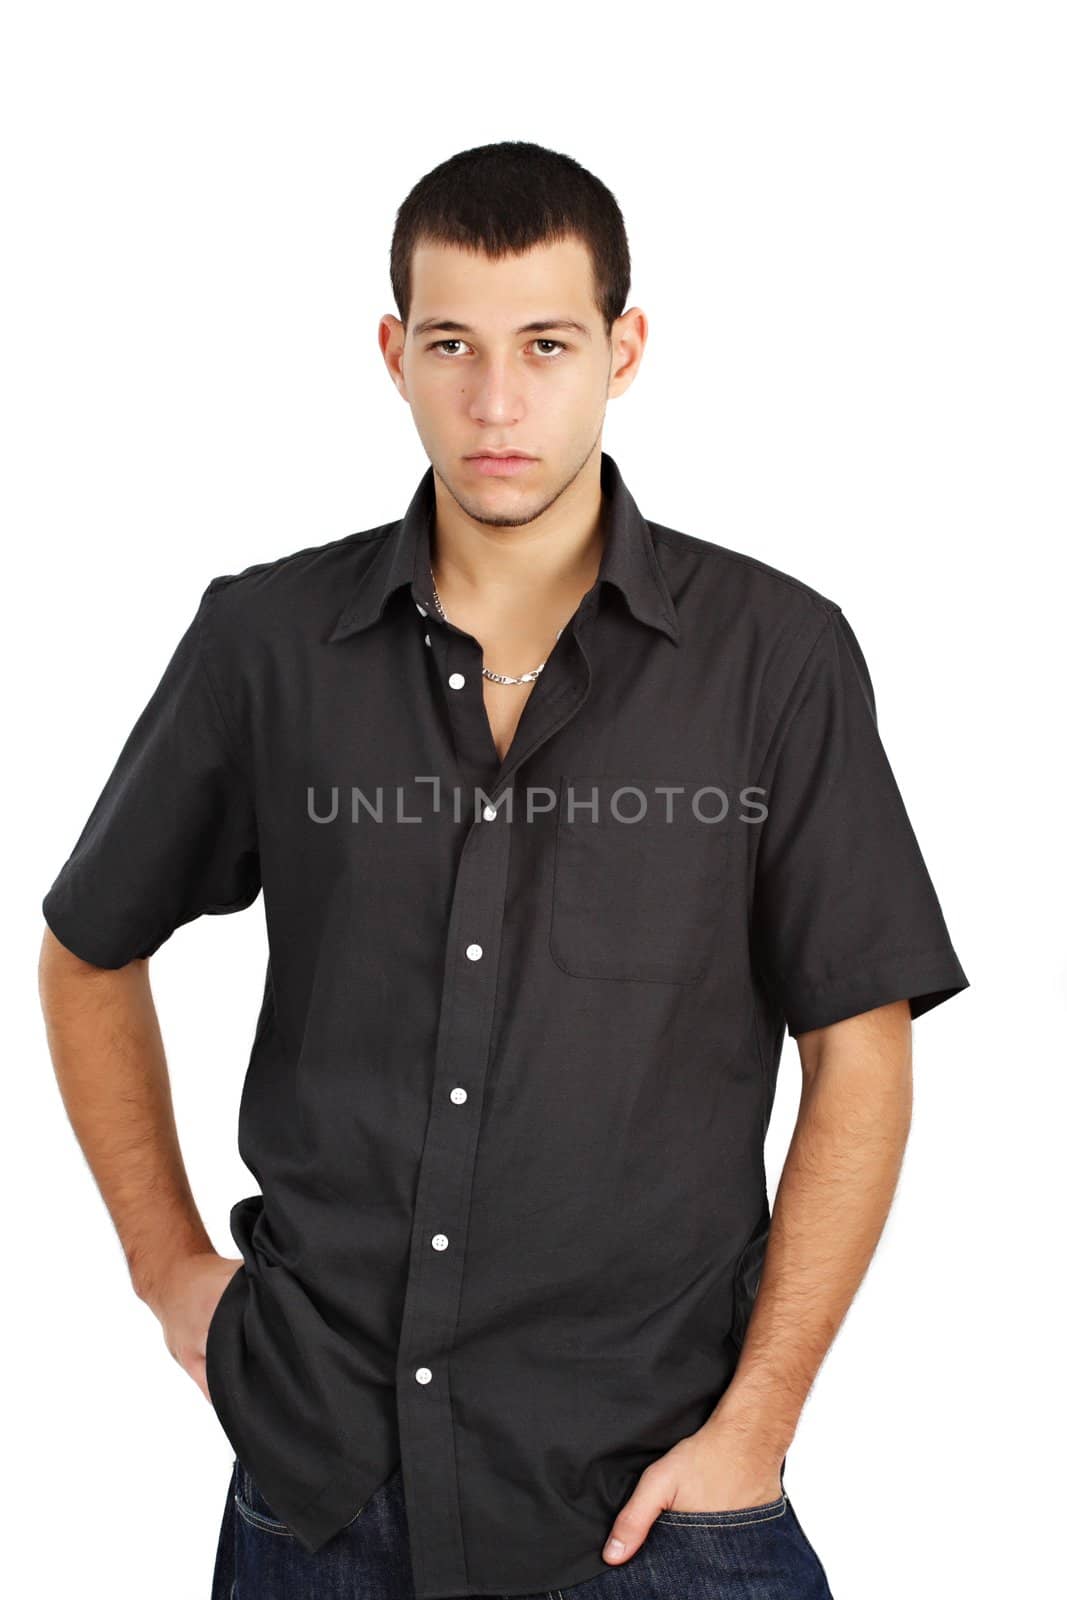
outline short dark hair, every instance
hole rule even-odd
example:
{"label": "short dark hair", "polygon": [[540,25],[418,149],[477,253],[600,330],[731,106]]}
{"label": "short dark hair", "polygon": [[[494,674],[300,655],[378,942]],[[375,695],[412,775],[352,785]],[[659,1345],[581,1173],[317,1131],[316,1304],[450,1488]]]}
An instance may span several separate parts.
{"label": "short dark hair", "polygon": [[608,187],[572,158],[527,141],[506,141],[461,150],[420,178],[398,209],[391,246],[389,274],[401,321],[406,327],[410,311],[412,257],[419,241],[476,249],[494,259],[525,251],[539,244],[574,237],[586,244],[591,256],[595,300],[609,338],[612,325],[624,309],[630,288],[630,257],[622,212]]}

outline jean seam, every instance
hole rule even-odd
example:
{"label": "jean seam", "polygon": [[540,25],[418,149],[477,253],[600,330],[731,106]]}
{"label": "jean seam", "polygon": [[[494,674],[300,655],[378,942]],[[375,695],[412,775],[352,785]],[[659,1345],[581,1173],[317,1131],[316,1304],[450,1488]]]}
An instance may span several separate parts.
{"label": "jean seam", "polygon": [[769,1503],[766,1515],[746,1517],[744,1516],[726,1517],[718,1513],[672,1513],[664,1510],[656,1520],[660,1522],[678,1526],[733,1527],[750,1525],[779,1518],[787,1512],[788,1496],[783,1494],[780,1499]]}
{"label": "jean seam", "polygon": [[279,1521],[275,1521],[266,1518],[257,1513],[242,1500],[238,1497],[237,1504],[237,1510],[245,1521],[259,1530],[290,1539],[294,1537],[292,1530]]}

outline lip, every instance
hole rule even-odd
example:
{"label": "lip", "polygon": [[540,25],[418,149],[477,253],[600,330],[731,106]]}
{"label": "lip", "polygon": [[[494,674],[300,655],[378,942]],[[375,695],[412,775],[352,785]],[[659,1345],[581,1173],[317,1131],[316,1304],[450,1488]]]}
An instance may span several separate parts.
{"label": "lip", "polygon": [[466,458],[474,470],[488,476],[506,477],[514,475],[533,465],[535,458],[519,454],[505,454],[499,455],[479,454]]}

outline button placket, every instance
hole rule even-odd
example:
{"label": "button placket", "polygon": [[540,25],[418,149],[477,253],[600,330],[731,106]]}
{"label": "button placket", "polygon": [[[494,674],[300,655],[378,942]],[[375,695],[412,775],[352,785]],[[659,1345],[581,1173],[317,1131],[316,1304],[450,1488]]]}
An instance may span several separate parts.
{"label": "button placket", "polygon": [[[474,1168],[487,1077],[510,856],[511,828],[477,826],[497,818],[499,808],[489,800],[478,817],[476,806],[460,853],[446,937],[446,953],[432,1091],[415,1200],[411,1251],[397,1362],[397,1411],[415,1587],[468,1591],[472,1586],[464,1545],[451,1384],[451,1352],[460,1329],[459,1311]],[[445,648],[431,652],[444,692],[457,761],[497,801],[528,757],[576,714],[590,688],[589,660],[577,637],[550,664],[554,673],[527,702],[503,767],[496,753],[484,704],[477,642],[442,623],[440,639]],[[457,1106],[467,1107],[468,1116],[454,1116]]]}
{"label": "button placket", "polygon": [[[468,1586],[453,1432],[450,1357],[458,1319],[474,1164],[487,1071],[510,848],[510,831],[470,824],[460,856],[447,934],[448,945],[432,1094],[415,1199],[412,1245],[397,1364],[397,1405],[413,1567],[417,1584]],[[462,1104],[470,1114],[458,1118],[453,1112]]]}

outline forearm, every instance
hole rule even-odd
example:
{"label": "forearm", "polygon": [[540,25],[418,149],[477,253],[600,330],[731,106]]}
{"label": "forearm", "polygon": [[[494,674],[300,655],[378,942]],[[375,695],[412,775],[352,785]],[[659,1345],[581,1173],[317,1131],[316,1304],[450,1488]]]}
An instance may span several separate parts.
{"label": "forearm", "polygon": [[39,986],[51,1057],[68,1116],[120,1239],[136,1294],[150,1302],[176,1261],[213,1249],[194,1202],[179,1147],[162,1038],[150,988],[147,963],[136,961],[117,971],[93,967],[73,956],[47,931],[40,955]]}
{"label": "forearm", "polygon": [[804,1075],[799,1114],[776,1197],[760,1283],[736,1373],[714,1414],[719,1426],[728,1426],[745,1446],[774,1460],[783,1456],[792,1441],[806,1397],[863,1278],[885,1224],[900,1171],[911,1115],[911,1034],[907,1002],[887,1006],[798,1039]]}

